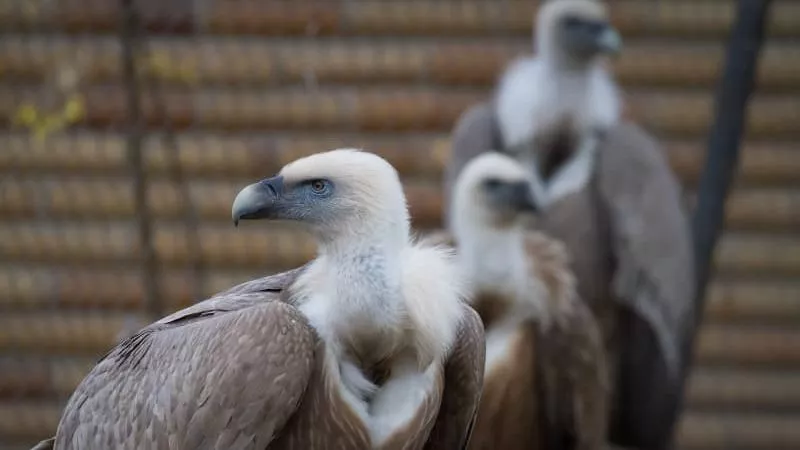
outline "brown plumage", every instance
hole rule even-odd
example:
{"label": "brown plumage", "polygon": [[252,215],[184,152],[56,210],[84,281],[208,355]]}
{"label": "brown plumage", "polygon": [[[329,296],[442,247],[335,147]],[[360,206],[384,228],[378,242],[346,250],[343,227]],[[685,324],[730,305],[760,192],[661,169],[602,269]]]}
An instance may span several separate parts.
{"label": "brown plumage", "polygon": [[618,89],[601,56],[620,47],[600,2],[592,0],[549,0],[538,13],[536,29],[537,57],[522,58],[509,65],[492,101],[475,105],[463,114],[454,128],[451,158],[446,171],[444,194],[450,198],[455,181],[467,161],[491,149],[511,155],[523,164],[534,179],[535,192],[544,208],[533,226],[564,242],[568,250],[581,297],[591,308],[603,330],[613,385],[611,440],[620,445],[657,449],[669,448],[670,434],[667,419],[679,394],[675,376],[683,356],[681,347],[692,321],[694,272],[688,216],[681,200],[681,188],[657,142],[635,124],[621,122]]}
{"label": "brown plumage", "polygon": [[308,228],[320,243],[320,256],[301,268],[242,284],[149,325],[113,348],[90,372],[70,397],[51,447],[58,449],[383,449],[465,448],[476,413],[483,371],[483,329],[478,315],[461,300],[462,292],[446,251],[410,242],[406,203],[396,171],[380,157],[366,152],[339,150],[312,155],[286,166],[279,175],[244,188],[234,201],[233,220],[262,218],[293,221]]}
{"label": "brown plumage", "polygon": [[468,162],[456,183],[451,214],[454,220],[451,232],[431,238],[457,246],[463,275],[472,281],[472,305],[482,318],[486,332],[487,352],[483,394],[471,446],[472,450],[505,449],[599,449],[604,447],[607,420],[608,382],[604,351],[599,327],[586,305],[580,301],[566,251],[562,244],[540,233],[524,230],[525,215],[536,208],[527,174],[512,158],[495,153],[487,153]]}

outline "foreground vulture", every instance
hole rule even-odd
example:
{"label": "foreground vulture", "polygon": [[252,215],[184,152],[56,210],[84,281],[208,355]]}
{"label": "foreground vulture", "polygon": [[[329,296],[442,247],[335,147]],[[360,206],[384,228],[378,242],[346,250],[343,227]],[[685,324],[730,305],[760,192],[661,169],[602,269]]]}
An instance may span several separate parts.
{"label": "foreground vulture", "polygon": [[681,203],[681,190],[660,147],[648,134],[634,124],[621,122],[619,91],[601,58],[620,49],[620,37],[607,21],[604,5],[593,0],[550,0],[543,5],[537,16],[536,33],[537,55],[513,61],[501,78],[493,99],[466,110],[454,128],[451,159],[446,170],[445,193],[449,196],[458,175],[467,161],[479,154],[493,149],[513,156],[527,168],[534,181],[534,193],[543,210],[535,226],[566,243],[577,279],[580,297],[589,304],[600,323],[607,349],[613,394],[610,439],[614,444],[658,450],[668,447],[671,432],[668,419],[680,392],[677,375],[683,358],[682,345],[692,320],[694,272],[689,221]]}
{"label": "foreground vulture", "polygon": [[467,444],[478,405],[484,360],[483,328],[478,315],[464,303],[464,283],[459,283],[452,253],[442,248],[412,242],[406,200],[395,168],[373,153],[344,149],[311,155],[285,166],[278,175],[245,187],[233,201],[233,219],[285,220],[306,227],[319,243],[319,257],[299,269],[246,283],[153,323],[111,350],[86,376],[68,402],[53,441],[43,442],[40,448],[71,449],[423,449],[463,449]]}
{"label": "foreground vulture", "polygon": [[470,450],[515,449],[567,450],[599,450],[605,446],[608,384],[604,350],[599,327],[588,307],[578,299],[574,276],[569,268],[568,257],[562,244],[540,233],[526,230],[524,219],[537,208],[531,193],[530,178],[523,167],[512,158],[498,153],[485,153],[468,162],[455,183],[451,212],[453,224],[451,232],[437,235],[438,239],[456,246],[463,275],[470,281],[471,301],[484,323],[487,347],[483,394],[470,446]]}

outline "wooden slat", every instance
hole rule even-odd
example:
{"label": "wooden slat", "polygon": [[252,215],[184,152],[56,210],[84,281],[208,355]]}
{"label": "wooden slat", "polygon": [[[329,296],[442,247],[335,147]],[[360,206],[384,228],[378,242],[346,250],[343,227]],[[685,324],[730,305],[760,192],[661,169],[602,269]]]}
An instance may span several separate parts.
{"label": "wooden slat", "polygon": [[9,312],[0,317],[1,328],[0,333],[0,351],[9,352],[28,352],[33,351],[53,353],[73,352],[100,356],[118,342],[125,332],[132,328],[137,329],[149,322],[144,319],[141,313],[134,312],[124,313],[41,313],[37,314]]}
{"label": "wooden slat", "polygon": [[[367,30],[372,33],[457,34],[499,32],[530,33],[533,17],[539,2],[529,1],[518,1],[489,4],[476,1],[450,2],[401,2],[389,3],[373,2],[352,7],[346,21],[353,28]],[[655,8],[649,3],[621,0],[609,3],[612,21],[624,36],[643,35],[672,35],[684,37],[697,36],[722,36],[730,27],[734,13],[733,4],[726,2],[693,2],[673,1],[660,3]],[[793,25],[798,19],[800,12],[791,2],[776,2],[768,28],[771,35],[783,35],[795,32]],[[215,18],[220,22],[226,21],[223,13]],[[226,26],[225,31],[232,31]]]}
{"label": "wooden slat", "polygon": [[[131,177],[74,177],[65,178],[49,176],[45,177],[7,177],[0,181],[0,215],[9,218],[39,218],[100,219],[133,218],[136,213]],[[726,227],[736,230],[792,230],[800,228],[800,189],[781,188],[763,189],[743,188],[734,191],[728,199]],[[236,181],[205,181],[194,179],[187,182],[190,197],[199,216],[206,220],[230,221],[230,204],[238,190],[261,177]],[[440,179],[427,181],[409,180],[404,184],[414,224],[419,227],[440,227],[444,207]],[[174,182],[162,179],[149,182],[148,204],[158,218],[181,218],[185,213],[184,202]]]}
{"label": "wooden slat", "polygon": [[[144,296],[141,272],[137,266],[121,268],[92,268],[67,266],[22,266],[16,264],[0,266],[0,308],[10,310],[62,308],[67,309],[83,308],[88,309],[131,310],[144,307]],[[705,318],[707,323],[771,323],[785,325],[800,321],[800,283],[784,280],[761,280],[721,279],[713,282],[710,288]],[[196,299],[192,297],[194,280],[192,272],[166,268],[160,271],[160,283],[166,310],[172,311],[187,306]],[[216,269],[207,273],[201,283],[204,296],[211,295],[254,277],[270,275],[273,271],[262,268],[253,268],[236,271]]]}
{"label": "wooden slat", "polygon": [[[51,262],[92,263],[115,263],[136,261],[140,251],[133,222],[100,224],[75,222],[61,223],[31,223],[0,224],[0,254],[7,260]],[[204,225],[200,228],[201,257],[212,267],[233,267],[240,266],[260,268],[293,267],[303,264],[314,256],[315,248],[309,236],[299,231],[263,223],[242,222],[237,230],[234,226]],[[194,261],[195,255],[191,255],[186,231],[183,226],[157,222],[153,240],[157,258],[167,265],[185,265]]]}
{"label": "wooden slat", "polygon": [[[447,134],[433,134],[357,133],[339,132],[320,135],[295,133],[218,135],[206,133],[187,133],[178,135],[178,158],[181,170],[188,176],[254,178],[276,172],[286,163],[315,152],[350,146],[362,148],[382,154],[405,177],[440,177],[449,156],[450,142]],[[128,167],[124,137],[120,134],[79,132],[72,134],[55,134],[42,143],[23,133],[0,133],[0,171],[15,173],[37,171],[80,174],[122,172]],[[745,142],[737,178],[743,183],[771,184],[780,185],[795,183],[800,172],[800,145],[793,142]],[[670,163],[684,182],[695,183],[706,154],[703,141],[667,141],[663,144]],[[172,167],[172,158],[162,139],[150,138],[144,142],[146,167],[152,173],[164,174]]]}
{"label": "wooden slat", "polygon": [[701,366],[692,373],[687,393],[687,407],[709,411],[743,411],[747,410],[772,411],[788,411],[800,409],[800,374],[796,372],[761,370],[733,369],[708,369]]}
{"label": "wooden slat", "polygon": [[[225,130],[299,129],[400,130],[449,130],[463,111],[475,103],[484,99],[487,93],[480,89],[438,89],[410,87],[385,88],[329,88],[311,92],[297,89],[253,90],[225,89],[203,90],[193,93],[174,90],[164,92],[160,98],[167,118],[178,128],[194,126]],[[666,92],[644,91],[628,93],[626,102],[632,117],[651,130],[666,135],[700,136],[706,133],[711,120],[712,96],[710,92]],[[796,124],[800,119],[800,97],[762,95],[754,98],[748,109],[748,130],[750,137],[767,136],[771,138],[800,135]],[[121,85],[102,87],[88,87],[82,90],[86,103],[86,114],[80,124],[101,127],[122,126],[126,121],[125,92]],[[0,88],[0,117],[10,124],[17,109],[24,101],[43,106],[47,94],[34,88],[6,88]],[[151,95],[144,95],[143,112],[146,122],[154,128],[165,123]]]}
{"label": "wooden slat", "polygon": [[[91,179],[74,178],[67,180],[52,178],[41,180],[16,181],[9,176],[0,182],[0,216],[20,218],[46,218],[99,219],[132,218],[136,215],[132,181],[117,178]],[[232,200],[240,189],[259,178],[234,182],[205,182],[196,180],[189,185],[189,194],[198,214],[203,218],[227,222],[231,221],[230,209]],[[424,182],[407,182],[404,188],[416,226],[439,226],[441,217],[442,203],[440,183]],[[149,184],[148,205],[158,218],[181,218],[185,213],[184,202],[177,187],[170,180],[160,180]]]}
{"label": "wooden slat", "polygon": [[722,278],[715,281],[711,284],[706,305],[704,320],[711,322],[728,323],[740,322],[779,323],[800,323],[800,283],[790,280],[771,279],[759,280],[736,278]]}
{"label": "wooden slat", "polygon": [[[337,88],[310,92],[303,89],[253,90],[227,89],[202,90],[193,93],[181,90],[165,91],[159,100],[165,109],[166,118],[177,128],[192,126],[230,130],[281,129],[293,128],[308,129],[416,130],[449,128],[460,112],[483,97],[483,92],[478,90],[450,90],[441,92],[434,89],[399,87],[395,89],[376,89]],[[127,114],[124,88],[120,85],[102,87],[88,87],[82,90],[86,106],[86,113],[80,124],[101,127],[123,126]],[[0,117],[10,121],[18,107],[25,102],[43,106],[46,94],[34,88],[0,88]],[[155,104],[154,96],[143,94],[143,116],[148,125],[157,127],[166,123]]]}
{"label": "wooden slat", "polygon": [[[498,4],[478,0],[462,1],[443,1],[439,0],[341,2],[320,1],[280,2],[200,0],[185,0],[166,3],[151,0],[140,2],[144,26],[151,30],[184,33],[196,30],[225,34],[300,35],[360,34],[383,35],[472,35],[490,33],[529,35],[537,2],[520,0],[509,1]],[[721,37],[729,30],[734,13],[733,3],[728,1],[671,1],[653,5],[634,0],[618,0],[609,5],[613,21],[625,36],[642,35],[700,36]],[[68,32],[97,31],[116,31],[119,4],[95,0],[64,0],[57,2],[42,0],[28,0],[23,4],[4,2],[0,11],[0,27],[9,29],[52,28]],[[796,36],[800,21],[800,12],[792,1],[775,1],[767,31],[774,36]]]}
{"label": "wooden slat", "polygon": [[5,356],[0,358],[0,398],[9,399],[32,398],[55,398],[66,399],[73,391],[88,372],[97,363],[97,358],[89,357],[69,357],[55,358],[43,356],[32,356],[10,357]]}
{"label": "wooden slat", "polygon": [[[736,176],[741,182],[776,185],[795,184],[797,180],[797,173],[800,173],[800,146],[793,143],[752,143],[744,142]],[[672,168],[680,175],[684,182],[693,183],[698,179],[705,160],[705,143],[698,142],[692,143],[688,142],[674,143],[665,142],[666,151]]]}
{"label": "wooden slat", "polygon": [[741,274],[788,275],[797,276],[795,271],[800,268],[800,240],[794,235],[776,235],[768,237],[761,234],[740,234],[728,233],[723,235],[720,244],[717,248],[714,261],[718,270]]}
{"label": "wooden slat", "polygon": [[56,429],[61,416],[63,405],[53,402],[14,400],[10,401],[0,401],[0,435],[5,440],[30,440],[29,448],[40,440],[52,436]]}
{"label": "wooden slat", "polygon": [[[110,222],[105,224],[78,222],[25,221],[0,223],[0,254],[7,260],[51,262],[94,263],[131,262],[137,259],[139,249],[133,223]],[[315,255],[315,247],[309,236],[297,230],[266,223],[244,221],[237,230],[232,225],[200,224],[199,233],[203,261],[211,267],[225,267],[286,268],[303,264]],[[778,274],[797,276],[800,272],[800,240],[787,236],[774,236],[767,234],[729,234],[722,237],[715,260],[719,272]],[[187,233],[182,224],[156,223],[154,243],[157,256],[168,266],[189,264],[194,258],[188,247]]]}
{"label": "wooden slat", "polygon": [[[449,143],[442,134],[360,134],[339,132],[325,135],[305,135],[298,133],[250,134],[218,135],[203,133],[179,134],[178,139],[178,159],[182,172],[190,176],[255,178],[276,172],[284,165],[300,157],[321,151],[342,147],[358,147],[379,153],[395,166],[402,175],[423,177],[440,176]],[[114,133],[83,133],[54,135],[41,143],[22,133],[0,134],[0,145],[5,151],[0,153],[0,170],[17,172],[26,170],[39,171],[106,173],[128,169],[124,136]],[[173,162],[171,151],[160,138],[152,137],[144,142],[145,162],[147,169],[153,173],[169,172]]]}
{"label": "wooden slat", "polygon": [[706,324],[699,333],[699,339],[696,343],[696,352],[698,360],[706,364],[740,366],[747,367],[766,366],[787,367],[797,370],[800,366],[800,331],[795,327],[721,325],[713,324]]}
{"label": "wooden slat", "polygon": [[[56,308],[69,309],[133,310],[143,308],[145,304],[144,287],[140,269],[135,266],[115,268],[95,268],[75,267],[70,265],[53,267],[37,266],[3,265],[0,269],[0,307],[10,310],[39,310]],[[162,298],[165,310],[174,311],[189,305],[199,299],[193,297],[195,283],[200,283],[202,297],[206,297],[253,278],[269,275],[274,271],[263,269],[255,269],[235,271],[217,270],[205,274],[203,279],[196,281],[192,272],[165,268],[159,272]]]}
{"label": "wooden slat", "polygon": [[[193,38],[150,39],[148,46],[151,57],[140,63],[148,73],[167,83],[195,85],[206,83],[241,84],[282,84],[299,83],[431,82],[435,83],[493,85],[506,64],[514,57],[531,51],[530,39],[522,38],[442,42],[434,39],[411,43],[396,41],[379,42],[332,39],[310,42],[306,40]],[[51,39],[21,35],[5,37],[0,44],[0,77],[24,80],[44,80],[57,71],[72,68],[77,69],[83,83],[118,82],[121,78],[119,39],[106,37]],[[710,87],[716,83],[724,49],[721,44],[673,43],[638,43],[633,41],[613,63],[615,74],[623,85]],[[800,58],[791,44],[767,44],[760,59],[758,82],[759,91],[772,88],[790,88],[800,83]]]}
{"label": "wooden slat", "polygon": [[797,425],[800,421],[800,417],[796,414],[784,415],[772,414],[710,413],[690,413],[684,415],[679,426],[677,448],[689,450],[709,450],[713,449],[740,450],[786,450],[800,448],[800,429]]}

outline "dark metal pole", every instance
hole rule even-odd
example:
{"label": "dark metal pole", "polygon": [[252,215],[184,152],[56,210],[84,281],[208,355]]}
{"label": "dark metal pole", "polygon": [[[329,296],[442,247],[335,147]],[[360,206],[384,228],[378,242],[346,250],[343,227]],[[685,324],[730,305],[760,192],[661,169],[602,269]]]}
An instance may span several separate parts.
{"label": "dark metal pole", "polygon": [[137,38],[140,21],[133,0],[121,0],[122,32],[121,38],[122,50],[122,63],[128,110],[127,137],[127,152],[134,183],[134,196],[139,242],[141,253],[141,267],[145,285],[145,308],[152,318],[160,318],[163,314],[160,299],[160,292],[158,274],[158,263],[153,246],[152,237],[152,224],[147,197],[147,181],[142,152],[143,131],[141,104],[141,94],[136,64]]}
{"label": "dark metal pole", "polygon": [[696,271],[696,294],[693,326],[684,343],[684,359],[681,369],[681,384],[675,410],[670,419],[673,431],[683,408],[683,396],[685,384],[693,364],[693,349],[696,334],[702,322],[708,281],[713,273],[713,253],[722,229],[725,215],[725,203],[738,165],[741,141],[745,131],[748,101],[754,88],[760,50],[764,37],[770,0],[739,0],[735,22],[730,33],[722,77],[717,87],[714,116],[715,120],[709,136],[708,151],[704,168],[699,184],[697,205],[693,219],[693,231]]}
{"label": "dark metal pole", "polygon": [[[157,74],[151,74],[147,80],[152,96],[155,113],[163,122],[162,142],[163,142],[169,163],[168,176],[177,188],[183,213],[186,240],[192,267],[192,278],[190,282],[190,293],[194,302],[204,298],[206,285],[205,268],[199,232],[199,216],[192,197],[187,178],[184,173],[180,156],[180,150],[173,124],[165,103],[165,96]],[[141,44],[145,54],[149,54],[150,49],[148,40],[143,40]]]}

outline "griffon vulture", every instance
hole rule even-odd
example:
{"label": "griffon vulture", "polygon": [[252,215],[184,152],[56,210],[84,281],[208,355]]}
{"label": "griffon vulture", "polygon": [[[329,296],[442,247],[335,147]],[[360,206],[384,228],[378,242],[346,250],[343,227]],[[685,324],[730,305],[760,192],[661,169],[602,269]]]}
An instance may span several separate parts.
{"label": "griffon vulture", "polygon": [[451,159],[446,170],[444,194],[449,197],[454,181],[468,160],[491,149],[510,154],[526,166],[534,180],[534,193],[543,210],[534,225],[566,244],[578,282],[579,297],[589,304],[601,325],[607,350],[613,394],[610,433],[612,443],[660,450],[670,442],[669,416],[680,393],[677,375],[683,356],[681,347],[692,321],[694,272],[689,221],[681,203],[681,189],[657,143],[638,126],[620,120],[620,98],[613,78],[603,65],[602,56],[620,49],[620,37],[608,22],[603,4],[592,0],[550,0],[538,12],[535,34],[538,54],[512,62],[500,80],[493,99],[466,110],[453,129]]}
{"label": "griffon vulture", "polygon": [[277,175],[246,187],[237,195],[232,208],[234,222],[243,219],[285,220],[306,227],[319,243],[318,257],[301,268],[241,285],[155,322],[111,350],[81,382],[67,404],[55,437],[54,449],[423,449],[463,449],[467,444],[478,405],[484,360],[483,328],[479,317],[464,301],[465,292],[451,254],[445,249],[412,242],[405,197],[396,171],[387,161],[372,153],[344,149],[316,154],[290,163]]}
{"label": "griffon vulture", "polygon": [[527,171],[511,157],[492,152],[482,154],[467,163],[456,182],[451,212],[453,218],[451,232],[439,234],[438,239],[456,246],[463,275],[470,281],[471,303],[483,320],[486,336],[486,362],[484,374],[484,388],[470,450],[509,449],[533,449],[552,450],[571,449],[598,450],[604,447],[607,428],[608,373],[600,328],[588,307],[577,296],[576,284],[564,246],[541,233],[527,230],[523,219],[537,209]]}

